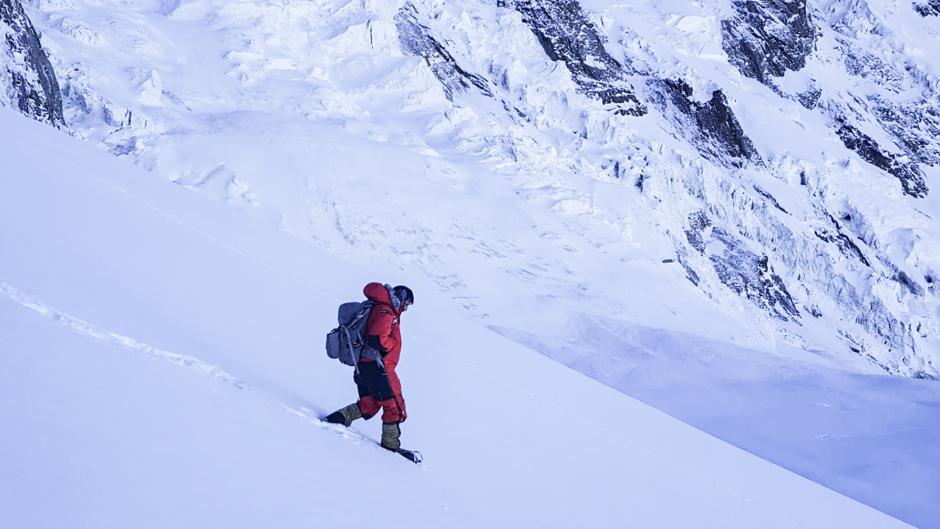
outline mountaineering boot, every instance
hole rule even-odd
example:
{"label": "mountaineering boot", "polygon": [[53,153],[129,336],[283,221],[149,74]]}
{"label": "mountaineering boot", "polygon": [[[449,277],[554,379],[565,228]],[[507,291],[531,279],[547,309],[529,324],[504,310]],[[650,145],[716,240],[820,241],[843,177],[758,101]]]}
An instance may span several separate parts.
{"label": "mountaineering boot", "polygon": [[420,452],[411,450],[404,449],[400,449],[395,452],[402,456],[414,463],[419,464],[423,462],[423,457]]}
{"label": "mountaineering boot", "polygon": [[383,423],[382,428],[381,446],[392,451],[398,451],[401,447],[400,439],[401,431],[398,423]]}
{"label": "mountaineering boot", "polygon": [[417,464],[423,463],[423,458],[420,452],[401,448],[400,439],[401,432],[399,423],[383,423],[382,432],[381,446],[388,450],[396,453]]}
{"label": "mountaineering boot", "polygon": [[342,424],[347,427],[350,426],[353,421],[362,417],[362,415],[358,403],[353,403],[328,415],[324,420],[329,423],[338,424]]}

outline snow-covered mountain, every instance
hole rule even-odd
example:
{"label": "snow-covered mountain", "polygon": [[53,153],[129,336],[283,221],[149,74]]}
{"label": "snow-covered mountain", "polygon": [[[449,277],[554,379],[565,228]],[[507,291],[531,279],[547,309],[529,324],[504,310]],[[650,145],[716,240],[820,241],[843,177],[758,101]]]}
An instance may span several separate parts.
{"label": "snow-covered mountain", "polygon": [[[940,395],[932,382],[885,379],[884,373],[931,380],[940,376],[940,310],[935,287],[940,267],[936,163],[940,160],[939,62],[931,53],[940,42],[934,2],[882,0],[651,2],[479,0],[346,1],[200,0],[35,0],[24,3],[61,84],[62,114],[70,132],[132,161],[155,175],[217,199],[341,258],[428,279],[434,289],[488,328],[779,464],[919,525],[937,513],[927,500],[940,490],[929,469],[940,462],[934,418]],[[24,64],[14,43],[33,34],[27,24],[6,22],[9,72],[46,72],[41,61]],[[2,103],[23,108],[11,95]]]}
{"label": "snow-covered mountain", "polygon": [[[936,274],[937,234],[925,175],[939,160],[940,107],[935,64],[925,51],[938,45],[936,29],[909,7],[887,2],[830,2],[808,8],[805,2],[628,3],[504,1],[495,8],[486,2],[413,2],[402,8],[397,28],[407,36],[405,50],[425,58],[452,93],[459,86],[441,65],[449,56],[455,72],[465,72],[483,94],[496,94],[515,108],[517,128],[502,124],[489,135],[512,129],[517,134],[558,133],[552,145],[561,154],[538,171],[575,172],[602,181],[624,179],[645,197],[641,212],[655,218],[660,237],[669,239],[690,280],[711,297],[726,301],[729,290],[747,300],[789,341],[803,347],[819,344],[813,326],[893,373],[920,376],[937,375],[937,307],[933,289]],[[541,71],[560,67],[565,85],[546,75],[517,75],[521,65],[542,60]],[[545,157],[509,141],[515,168]],[[676,138],[680,143],[642,132],[647,123]],[[524,43],[528,28],[534,37],[525,45],[507,45],[506,32]],[[496,33],[499,51],[480,44]],[[588,197],[590,213],[598,214],[593,195]],[[543,149],[547,141],[538,136],[531,142]],[[431,44],[410,45],[418,37]]]}
{"label": "snow-covered mountain", "polygon": [[[0,157],[22,169],[17,177],[0,179],[0,234],[5,259],[0,260],[0,418],[5,430],[0,442],[0,526],[13,528],[318,527],[342,528],[383,527],[569,527],[617,522],[645,527],[761,528],[905,528],[910,526],[733,447],[473,323],[419,278],[401,274],[424,293],[402,321],[410,348],[400,367],[412,416],[403,426],[405,444],[421,447],[428,461],[420,468],[378,447],[375,420],[349,430],[321,423],[316,417],[356,397],[350,370],[314,350],[324,336],[311,320],[329,325],[337,304],[386,268],[339,259],[250,216],[153,178],[127,163],[5,110],[0,111]],[[32,163],[50,149],[62,155],[43,164]]]}
{"label": "snow-covered mountain", "polygon": [[[550,290],[568,301],[591,299],[595,313],[624,318],[622,282],[600,280],[568,265],[571,244],[550,241],[571,236],[598,250],[614,268],[626,252],[646,266],[661,263],[653,278],[684,276],[712,309],[726,311],[754,334],[754,345],[780,340],[804,349],[820,348],[862,357],[890,373],[927,377],[940,375],[938,335],[936,202],[928,190],[940,153],[936,63],[927,51],[938,44],[935,21],[904,2],[686,2],[456,1],[279,3],[257,2],[89,2],[56,0],[33,2],[62,81],[71,129],[166,177],[242,203],[262,203],[282,216],[287,228],[305,238],[346,239],[405,252],[480,318],[496,311],[471,278],[453,276],[451,263],[466,251],[421,253],[431,241],[453,239],[455,234],[499,228],[501,219],[481,223],[450,211],[429,215],[391,237],[361,226],[382,223],[370,196],[338,202],[323,179],[348,178],[354,166],[336,167],[340,175],[323,177],[316,161],[323,153],[305,153],[293,144],[239,163],[201,143],[206,137],[234,131],[252,136],[260,126],[315,128],[409,151],[418,165],[404,170],[422,184],[448,187],[446,174],[463,173],[516,194],[513,211],[537,201],[560,223],[588,224],[548,234],[541,264],[521,263],[497,289],[532,300]],[[480,255],[481,265],[498,272],[500,257],[520,249],[480,234],[471,240],[493,246]],[[344,216],[331,205],[357,209]],[[255,124],[247,114],[267,115]]]}

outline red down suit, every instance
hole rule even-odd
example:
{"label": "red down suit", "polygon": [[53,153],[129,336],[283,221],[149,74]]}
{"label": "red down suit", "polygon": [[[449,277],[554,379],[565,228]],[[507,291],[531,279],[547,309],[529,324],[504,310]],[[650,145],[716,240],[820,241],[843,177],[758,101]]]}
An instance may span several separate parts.
{"label": "red down suit", "polygon": [[363,417],[368,419],[378,413],[379,409],[383,410],[382,423],[392,424],[403,422],[407,417],[406,409],[396,368],[399,362],[401,349],[400,317],[405,307],[398,308],[394,306],[388,287],[380,283],[374,282],[364,286],[364,295],[374,303],[367,325],[367,344],[380,354],[381,361],[363,357],[358,366],[358,372],[354,378],[358,388],[359,398],[358,404]]}

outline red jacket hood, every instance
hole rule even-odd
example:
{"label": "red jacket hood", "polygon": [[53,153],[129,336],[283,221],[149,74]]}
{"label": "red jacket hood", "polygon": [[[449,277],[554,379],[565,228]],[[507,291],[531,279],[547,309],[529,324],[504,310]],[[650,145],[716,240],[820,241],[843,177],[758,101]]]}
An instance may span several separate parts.
{"label": "red jacket hood", "polygon": [[383,283],[371,282],[365,286],[363,292],[366,297],[374,302],[384,304],[393,307],[389,292]]}

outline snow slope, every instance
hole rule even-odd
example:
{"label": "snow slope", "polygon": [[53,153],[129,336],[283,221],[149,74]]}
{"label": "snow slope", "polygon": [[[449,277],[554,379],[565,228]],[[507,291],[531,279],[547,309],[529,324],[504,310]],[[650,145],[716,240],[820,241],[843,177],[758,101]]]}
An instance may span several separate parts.
{"label": "snow slope", "polygon": [[[650,112],[643,117],[615,115],[579,87],[588,80],[548,57],[529,25],[503,1],[412,1],[419,29],[402,23],[404,2],[282,1],[31,0],[27,5],[61,80],[70,132],[132,159],[151,173],[229,204],[371,270],[354,283],[387,276],[389,268],[429,278],[420,292],[439,291],[483,325],[745,449],[884,511],[925,527],[938,513],[940,451],[936,422],[940,391],[928,383],[884,379],[883,370],[928,377],[938,311],[930,278],[937,268],[936,193],[920,200],[903,195],[897,181],[847,149],[831,129],[827,108],[806,108],[796,98],[814,81],[834,108],[884,92],[877,82],[881,69],[906,93],[887,98],[902,104],[931,82],[933,57],[922,53],[938,36],[930,21],[895,1],[824,2],[810,6],[812,21],[824,34],[806,69],[774,80],[778,91],[740,74],[722,48],[721,22],[734,14],[733,2],[581,2],[610,56],[637,70],[630,78]],[[697,152],[702,147],[721,150],[676,111],[649,105],[648,76],[682,80],[693,89],[690,105],[704,105],[717,87],[766,165],[725,166]],[[786,295],[759,270],[761,256],[782,279],[803,319],[786,322]],[[849,122],[890,145],[864,118],[875,111],[865,103]],[[918,340],[917,356],[901,347],[885,348],[879,332],[892,341]],[[183,326],[204,314],[189,308],[171,322]],[[424,56],[430,38],[438,39],[446,54]],[[716,263],[741,287],[740,293],[720,281]],[[882,60],[843,57],[847,50],[863,51]],[[842,64],[865,65],[870,69],[849,76]],[[232,286],[211,285],[218,296],[231,296]],[[588,66],[614,66],[593,56]]]}
{"label": "snow slope", "polygon": [[[0,299],[2,356],[0,418],[7,432],[0,441],[0,525],[7,527],[306,527],[361,527],[381,521],[388,527],[567,527],[604,523],[657,527],[846,527],[883,529],[904,524],[718,440],[489,331],[450,308],[450,302],[409,271],[388,279],[415,285],[419,301],[403,322],[408,344],[400,369],[412,415],[404,429],[404,444],[422,448],[429,462],[418,468],[375,447],[376,423],[359,423],[350,434],[319,424],[313,417],[354,398],[348,371],[319,352],[337,302],[356,296],[362,282],[388,274],[385,267],[353,264],[270,227],[249,210],[237,211],[152,177],[128,164],[6,110],[0,113],[1,155],[19,174],[0,178]],[[33,161],[52,150],[59,155],[40,166]]]}

